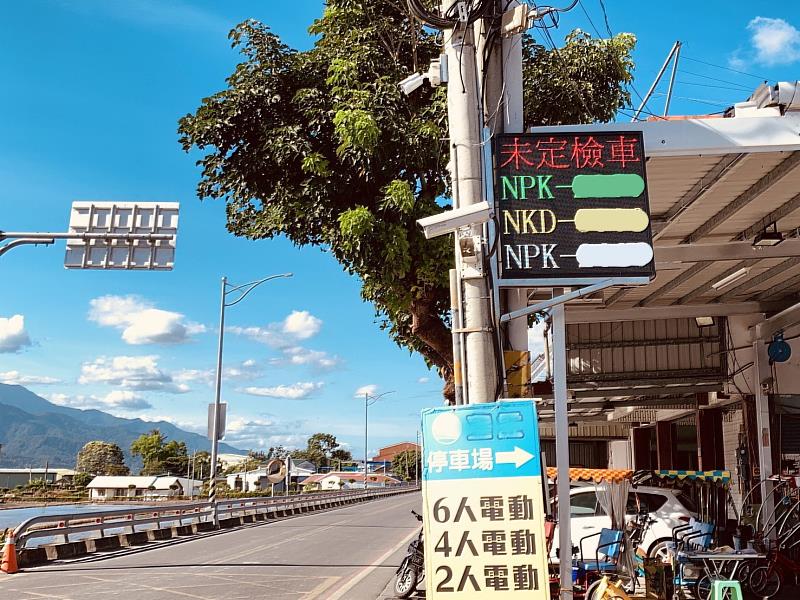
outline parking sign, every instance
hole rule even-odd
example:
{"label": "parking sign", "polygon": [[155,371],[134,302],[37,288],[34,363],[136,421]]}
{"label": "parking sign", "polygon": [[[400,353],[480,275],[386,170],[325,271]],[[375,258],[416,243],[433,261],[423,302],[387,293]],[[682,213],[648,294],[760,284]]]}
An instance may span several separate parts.
{"label": "parking sign", "polygon": [[535,407],[530,399],[427,409],[422,412],[423,449],[424,462],[422,479],[426,572],[426,597],[430,599],[477,599],[502,597],[546,600],[549,596],[549,588],[544,530],[544,511],[539,434]]}

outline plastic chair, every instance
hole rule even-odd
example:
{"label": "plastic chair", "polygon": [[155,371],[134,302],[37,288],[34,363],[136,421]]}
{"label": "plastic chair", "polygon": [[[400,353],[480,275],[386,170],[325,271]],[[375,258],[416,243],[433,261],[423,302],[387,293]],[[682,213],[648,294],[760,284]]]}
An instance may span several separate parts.
{"label": "plastic chair", "polygon": [[[622,548],[623,531],[603,528],[599,533],[593,534],[580,539],[581,560],[579,562],[579,566],[587,572],[596,572],[600,573],[604,572],[615,571],[617,566],[617,562]],[[584,559],[583,544],[585,540],[595,536],[599,536],[598,544],[594,561]]]}
{"label": "plastic chair", "polygon": [[712,586],[710,600],[743,600],[743,596],[739,581],[734,580],[714,580]]}

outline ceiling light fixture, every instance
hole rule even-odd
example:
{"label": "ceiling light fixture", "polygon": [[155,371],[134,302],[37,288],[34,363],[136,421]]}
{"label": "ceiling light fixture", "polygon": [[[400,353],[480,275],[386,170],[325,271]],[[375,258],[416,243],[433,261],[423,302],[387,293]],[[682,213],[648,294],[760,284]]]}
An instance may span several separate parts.
{"label": "ceiling light fixture", "polygon": [[766,227],[763,231],[756,235],[752,244],[753,247],[770,247],[778,245],[784,240],[783,234],[777,230],[777,224],[773,222],[771,231],[768,231]]}
{"label": "ceiling light fixture", "polygon": [[698,317],[694,317],[698,328],[712,327],[715,323],[714,318],[709,316],[702,316]]}
{"label": "ceiling light fixture", "polygon": [[726,287],[747,276],[750,271],[749,266],[744,268],[740,269],[718,281],[712,284],[712,288],[715,290],[719,290]]}

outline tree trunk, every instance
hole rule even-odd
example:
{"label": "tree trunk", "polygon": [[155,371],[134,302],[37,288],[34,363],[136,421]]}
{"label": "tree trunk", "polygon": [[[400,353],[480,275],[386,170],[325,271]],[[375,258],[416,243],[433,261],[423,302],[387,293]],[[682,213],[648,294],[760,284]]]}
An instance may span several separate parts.
{"label": "tree trunk", "polygon": [[451,332],[438,315],[435,309],[435,301],[428,297],[424,296],[412,302],[410,309],[412,317],[412,334],[426,345],[421,352],[430,362],[438,367],[440,375],[444,381],[443,395],[449,404],[454,404],[455,400],[453,353]]}

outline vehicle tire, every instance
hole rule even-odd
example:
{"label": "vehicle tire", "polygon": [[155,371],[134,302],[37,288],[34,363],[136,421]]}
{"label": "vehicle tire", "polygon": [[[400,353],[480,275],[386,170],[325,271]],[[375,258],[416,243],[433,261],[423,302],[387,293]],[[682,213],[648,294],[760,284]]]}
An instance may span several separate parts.
{"label": "vehicle tire", "polygon": [[587,589],[584,598],[586,600],[602,600],[601,598],[595,597],[597,590],[602,582],[602,578],[592,583]]}
{"label": "vehicle tire", "polygon": [[395,594],[400,598],[407,598],[411,596],[416,589],[418,580],[418,573],[411,565],[405,565],[396,575],[394,587]]}
{"label": "vehicle tire", "polygon": [[669,545],[673,540],[670,538],[662,538],[655,541],[650,547],[647,552],[647,557],[653,559],[659,559],[662,563],[667,564],[671,563],[670,551],[669,550]]}
{"label": "vehicle tire", "polygon": [[711,596],[712,586],[712,579],[707,575],[703,575],[694,585],[694,595],[697,600],[709,600]]}
{"label": "vehicle tire", "polygon": [[772,571],[766,566],[761,566],[754,568],[750,574],[748,584],[753,594],[761,598],[770,598],[776,595],[780,589],[781,585],[781,579],[779,575],[776,571]]}

